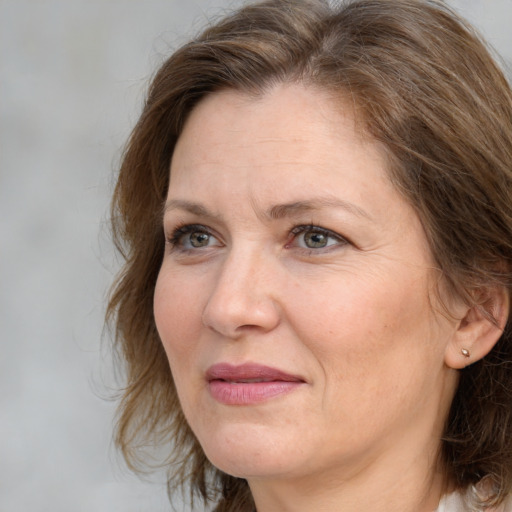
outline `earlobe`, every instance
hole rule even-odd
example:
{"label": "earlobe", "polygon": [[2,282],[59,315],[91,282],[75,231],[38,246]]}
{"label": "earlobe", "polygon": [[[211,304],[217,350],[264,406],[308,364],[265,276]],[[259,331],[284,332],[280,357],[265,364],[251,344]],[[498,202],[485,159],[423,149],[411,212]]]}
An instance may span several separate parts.
{"label": "earlobe", "polygon": [[454,369],[461,369],[485,357],[492,349],[501,336],[508,319],[509,311],[509,296],[506,289],[499,287],[486,290],[485,299],[478,304],[467,309],[446,349],[445,360],[446,365]]}

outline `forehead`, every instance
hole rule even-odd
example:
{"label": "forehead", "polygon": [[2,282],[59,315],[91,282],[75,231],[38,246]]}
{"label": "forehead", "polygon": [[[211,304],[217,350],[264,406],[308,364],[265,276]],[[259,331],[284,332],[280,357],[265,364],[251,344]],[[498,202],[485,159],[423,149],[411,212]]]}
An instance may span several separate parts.
{"label": "forehead", "polygon": [[[241,210],[249,205],[257,211],[268,211],[273,205],[309,201],[316,198],[333,198],[350,203],[373,218],[384,217],[395,210],[407,210],[408,214],[412,213],[389,181],[385,153],[381,145],[361,133],[354,117],[352,105],[336,100],[328,92],[298,84],[284,84],[256,97],[233,90],[217,92],[205,98],[192,112],[177,143],[171,164],[168,201],[176,200],[211,205],[209,209],[218,211],[235,206]],[[389,208],[391,202],[397,207]]]}
{"label": "forehead", "polygon": [[[223,119],[222,114],[227,112],[230,107],[255,112],[260,111],[263,115],[267,115],[267,120],[278,122],[281,118],[284,122],[287,118],[282,116],[283,111],[293,112],[293,116],[297,119],[308,118],[312,112],[306,107],[313,106],[316,112],[325,119],[338,123],[340,116],[352,122],[354,130],[360,136],[362,141],[375,142],[374,138],[366,131],[366,121],[358,104],[357,97],[341,89],[337,90],[331,89],[310,83],[296,82],[284,82],[271,85],[260,91],[247,91],[231,88],[224,88],[206,95],[186,114],[184,125],[179,138],[191,122],[191,120],[199,115],[203,117],[211,115],[213,119]],[[273,109],[270,113],[264,112],[263,107],[269,103],[273,103]]]}
{"label": "forehead", "polygon": [[378,161],[379,165],[386,164],[385,149],[364,131],[362,120],[355,116],[354,103],[341,96],[317,87],[293,83],[277,85],[258,95],[250,94],[231,89],[222,90],[206,96],[193,110],[188,117],[175,149],[171,164],[172,170],[209,165],[236,163],[263,165],[269,158],[275,163],[293,162],[313,165],[318,170],[329,162],[330,154],[341,149],[349,159],[351,155],[350,148],[356,147],[366,152],[366,158]]}

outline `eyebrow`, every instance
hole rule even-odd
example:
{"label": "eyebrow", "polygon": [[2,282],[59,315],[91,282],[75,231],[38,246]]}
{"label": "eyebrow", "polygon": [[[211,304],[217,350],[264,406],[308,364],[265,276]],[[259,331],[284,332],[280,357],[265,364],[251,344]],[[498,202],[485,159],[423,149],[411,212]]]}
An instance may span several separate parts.
{"label": "eyebrow", "polygon": [[[274,205],[258,215],[271,220],[278,220],[284,218],[309,212],[316,211],[326,208],[340,208],[356,216],[372,220],[370,215],[364,210],[358,206],[352,203],[333,196],[324,196],[315,198]],[[178,209],[186,211],[197,216],[219,219],[222,217],[210,211],[201,204],[185,200],[175,199],[171,199],[165,203],[164,210],[164,214],[169,211]]]}
{"label": "eyebrow", "polygon": [[189,201],[176,199],[173,199],[166,202],[164,206],[163,212],[164,214],[170,211],[178,209],[183,210],[198,216],[209,217],[217,218],[218,216],[212,213],[201,204]]}
{"label": "eyebrow", "polygon": [[320,210],[326,208],[340,208],[354,215],[371,220],[370,215],[364,210],[358,206],[352,203],[333,196],[324,196],[307,200],[292,202],[273,206],[264,214],[271,219],[279,219],[303,213]]}

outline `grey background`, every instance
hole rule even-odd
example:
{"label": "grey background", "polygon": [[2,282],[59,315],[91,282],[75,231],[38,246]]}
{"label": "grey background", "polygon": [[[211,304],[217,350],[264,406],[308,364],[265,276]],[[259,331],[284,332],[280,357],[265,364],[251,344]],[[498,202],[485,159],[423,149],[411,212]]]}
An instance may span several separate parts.
{"label": "grey background", "polygon": [[[169,511],[161,474],[143,483],[124,469],[110,442],[115,404],[105,399],[115,390],[107,339],[102,335],[106,290],[118,265],[108,239],[108,203],[121,148],[139,113],[148,77],[168,53],[229,4],[220,0],[0,0],[0,471],[0,512],[110,512]],[[459,0],[450,2],[477,25],[508,62],[512,62],[512,0]]]}

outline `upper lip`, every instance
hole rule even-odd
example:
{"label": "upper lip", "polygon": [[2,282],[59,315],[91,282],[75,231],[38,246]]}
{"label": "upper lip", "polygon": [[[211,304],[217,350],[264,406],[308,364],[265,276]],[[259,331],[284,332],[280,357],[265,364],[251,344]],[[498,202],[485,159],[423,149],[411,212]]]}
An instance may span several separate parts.
{"label": "upper lip", "polygon": [[306,382],[299,376],[290,374],[278,369],[271,367],[255,363],[247,363],[239,365],[235,365],[227,363],[219,363],[210,367],[206,372],[206,377],[207,381],[220,380],[231,382],[270,382],[274,381],[295,382]]}

